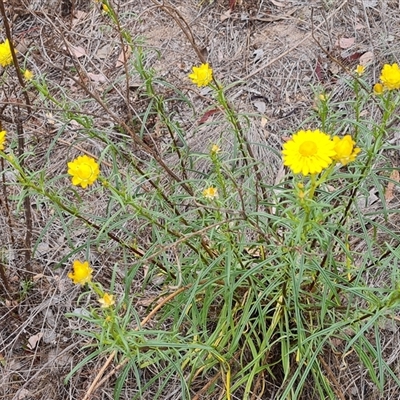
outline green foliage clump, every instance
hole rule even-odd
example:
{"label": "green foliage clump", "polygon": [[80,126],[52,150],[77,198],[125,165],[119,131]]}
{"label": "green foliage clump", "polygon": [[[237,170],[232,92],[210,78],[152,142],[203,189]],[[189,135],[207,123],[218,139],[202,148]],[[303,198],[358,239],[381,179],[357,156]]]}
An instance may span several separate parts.
{"label": "green foliage clump", "polygon": [[[182,399],[189,399],[196,382],[207,379],[204,392],[213,393],[219,389],[228,400],[237,392],[244,399],[265,394],[277,399],[298,399],[311,385],[317,398],[337,399],[335,378],[326,360],[328,354],[339,354],[343,361],[351,354],[367,369],[372,382],[382,391],[388,377],[400,384],[395,373],[383,358],[379,327],[382,321],[393,319],[400,297],[397,263],[399,258],[398,236],[385,226],[388,218],[398,210],[388,209],[384,190],[391,181],[391,169],[384,155],[393,148],[388,140],[400,100],[396,85],[397,69],[384,67],[382,92],[371,93],[363,77],[367,72],[360,68],[347,81],[353,95],[345,104],[347,113],[326,94],[318,90],[316,105],[304,127],[284,144],[283,161],[292,171],[282,169],[279,179],[273,185],[266,182],[263,162],[256,159],[246,134],[251,116],[239,114],[228,100],[226,87],[216,79],[210,65],[203,63],[189,76],[198,87],[208,87],[215,103],[208,111],[219,110],[226,135],[233,145],[225,149],[222,135],[212,143],[204,143],[203,153],[193,153],[186,142],[185,131],[176,120],[159,88],[172,90],[176,99],[195,111],[195,106],[184,94],[146,67],[146,54],[120,26],[117,15],[108,3],[106,12],[121,34],[121,40],[131,49],[133,61],[125,60],[125,68],[141,80],[141,91],[148,105],[138,122],[118,120],[118,141],[96,127],[91,117],[79,114],[73,104],[56,98],[43,78],[31,78],[31,83],[48,103],[58,107],[69,121],[74,120],[80,126],[83,138],[99,144],[100,155],[85,154],[65,159],[66,174],[49,177],[46,172],[29,170],[23,163],[24,156],[14,154],[11,147],[0,152],[7,169],[14,172],[21,190],[21,198],[32,196],[53,209],[53,217],[42,234],[57,218],[72,249],[58,264],[74,261],[74,270],[68,277],[86,289],[79,301],[91,296],[97,297],[82,312],[70,316],[90,323],[76,334],[88,337],[88,355],[72,369],[68,379],[86,364],[106,353],[118,364],[115,398],[120,398],[127,375],[136,379],[138,400],[151,390],[155,392],[153,398],[160,398],[179,380]],[[111,249],[116,255],[110,278],[94,277],[88,261],[94,249]],[[154,118],[170,138],[169,158],[146,142],[146,125]],[[383,209],[368,209],[371,188],[375,188]],[[87,237],[83,244],[74,244],[74,231],[84,226]],[[106,101],[93,94],[93,99],[109,110]],[[385,281],[370,281],[371,276],[385,276]],[[364,111],[370,107],[376,110],[374,118]],[[101,199],[98,207],[90,207],[96,198]],[[274,383],[274,389],[265,387],[264,382]],[[207,166],[205,170],[195,169],[201,163]],[[141,289],[132,290],[138,280]]]}

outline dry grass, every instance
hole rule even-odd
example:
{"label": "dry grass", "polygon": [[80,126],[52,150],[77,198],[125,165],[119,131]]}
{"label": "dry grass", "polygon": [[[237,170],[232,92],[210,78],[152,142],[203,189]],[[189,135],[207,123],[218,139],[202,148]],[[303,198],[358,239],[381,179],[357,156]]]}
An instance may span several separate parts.
{"label": "dry grass", "polygon": [[[260,115],[252,119],[248,135],[257,158],[264,162],[264,179],[274,182],[281,164],[278,152],[283,138],[305,123],[315,100],[309,86],[322,86],[337,102],[347,96],[343,78],[347,75],[335,59],[352,71],[359,61],[356,53],[372,52],[374,58],[368,66],[372,83],[377,80],[382,63],[400,61],[400,5],[398,1],[325,0],[313,3],[313,9],[308,1],[268,1],[244,0],[230,12],[227,1],[204,2],[201,7],[196,0],[171,2],[168,11],[151,0],[118,1],[114,3],[124,27],[135,38],[141,37],[149,55],[146,61],[163,77],[184,92],[199,109],[208,107],[207,98],[188,84],[187,75],[192,65],[199,63],[196,53],[176,21],[184,19],[192,30],[196,44],[213,67],[217,77],[227,83],[240,82],[227,93],[241,112]],[[86,354],[80,350],[85,341],[72,334],[82,323],[66,318],[64,314],[76,310],[79,289],[74,287],[66,276],[69,266],[67,256],[75,248],[84,248],[89,229],[77,228],[73,238],[66,237],[63,227],[52,218],[54,211],[32,198],[33,256],[29,269],[23,254],[26,228],[22,211],[8,212],[3,200],[0,214],[2,253],[13,295],[8,299],[6,287],[1,287],[0,316],[0,399],[82,399],[105,361],[98,360],[87,365],[64,386],[63,378]],[[36,1],[28,6],[23,0],[10,0],[6,5],[21,63],[34,72],[36,76],[44,75],[59,99],[67,99],[73,110],[92,117],[97,128],[101,128],[117,143],[120,136],[118,121],[136,120],[137,126],[142,126],[144,140],[174,167],[176,161],[167,154],[170,142],[166,132],[158,129],[157,121],[142,120],[142,113],[148,105],[138,88],[134,73],[126,82],[124,67],[117,62],[122,50],[120,39],[99,9],[99,4],[81,1]],[[79,124],[72,120],[68,122],[52,104],[42,101],[36,91],[28,90],[33,107],[32,117],[24,122],[29,167],[34,170],[45,169],[48,179],[65,173],[65,154],[70,159],[84,152],[98,156],[104,151],[99,142],[83,140]],[[389,380],[383,394],[377,393],[356,357],[341,354],[338,342],[338,353],[326,353],[326,374],[337,383],[338,399],[395,399],[400,397],[400,388]],[[185,144],[195,151],[213,140],[221,139],[225,149],[230,146],[222,128],[198,125],[201,115],[193,115],[185,104],[176,101],[170,103],[186,133]],[[110,267],[118,262],[121,272],[132,259],[124,260],[112,241],[109,246],[91,253],[91,263],[97,266],[97,279],[107,284],[111,276]],[[3,84],[0,99],[4,127],[13,135],[16,130],[15,118],[26,117],[26,109],[16,107],[20,94],[13,85]],[[400,335],[398,325],[381,327],[382,348],[385,360],[398,371]],[[112,375],[91,399],[112,399],[114,376]],[[107,208],[107,198],[95,198],[89,213]],[[355,38],[354,44],[346,50],[335,44],[339,38]],[[172,387],[164,399],[180,399],[179,389]],[[202,388],[208,383],[204,378],[192,391],[201,399]],[[108,113],[92,97],[107,97]],[[29,288],[23,288],[20,277],[28,275],[32,279]],[[134,395],[128,379],[123,396],[127,399]],[[141,294],[141,281],[135,281],[131,292]],[[398,154],[390,154],[394,167],[400,167]],[[384,286],[386,277],[376,277],[371,271],[371,283],[378,279]],[[391,207],[398,208],[399,196],[396,192]],[[389,230],[398,230],[398,224],[388,221]],[[149,239],[142,235],[138,240],[144,247]],[[272,385],[269,393],[264,399],[274,398],[274,389]],[[138,306],[139,312],[144,318],[147,308]],[[8,196],[13,196],[14,187],[8,186]],[[173,94],[164,89],[166,99]],[[32,346],[28,341],[41,338]],[[393,142],[398,144],[399,137],[392,137]],[[124,289],[116,284],[116,293]],[[129,98],[124,95],[127,83]],[[147,156],[138,153],[138,160]],[[86,54],[77,57],[79,50]]]}

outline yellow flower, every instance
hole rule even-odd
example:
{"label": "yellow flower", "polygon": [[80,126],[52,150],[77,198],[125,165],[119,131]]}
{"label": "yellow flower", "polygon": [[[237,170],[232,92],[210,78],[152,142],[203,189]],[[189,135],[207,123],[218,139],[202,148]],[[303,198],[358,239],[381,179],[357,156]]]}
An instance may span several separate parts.
{"label": "yellow flower", "polygon": [[115,302],[114,295],[113,295],[106,293],[105,293],[103,297],[100,299],[98,299],[98,301],[101,305],[101,308],[107,308],[115,304]]}
{"label": "yellow flower", "polygon": [[34,75],[30,70],[26,69],[23,74],[24,78],[28,81],[30,81],[33,77]]}
{"label": "yellow flower", "polygon": [[0,150],[4,150],[5,148],[6,135],[6,131],[4,130],[2,131],[0,131]]}
{"label": "yellow flower", "polygon": [[82,188],[86,188],[89,185],[93,184],[96,180],[100,172],[99,166],[95,160],[91,157],[84,155],[78,157],[73,161],[68,163],[68,172],[72,177],[72,184],[76,186],[81,186]]}
{"label": "yellow flower", "polygon": [[12,55],[9,41],[6,38],[5,42],[1,43],[0,46],[0,64],[4,67],[13,63]]}
{"label": "yellow flower", "polygon": [[342,138],[337,136],[333,137],[334,147],[336,154],[333,158],[335,161],[339,162],[343,165],[346,165],[351,162],[355,160],[356,156],[360,153],[361,149],[356,147],[354,147],[355,143],[350,135],[346,135]]}
{"label": "yellow flower", "polygon": [[192,81],[195,84],[199,87],[206,86],[212,81],[212,69],[207,62],[206,64],[199,65],[201,66],[199,67],[193,67],[193,73],[188,75],[190,76],[189,77]]}
{"label": "yellow flower", "polygon": [[355,72],[358,76],[364,75],[362,74],[365,72],[365,68],[367,68],[363,65],[357,65]]}
{"label": "yellow flower", "polygon": [[282,152],[284,165],[289,167],[296,174],[300,173],[305,176],[309,174],[313,174],[320,173],[323,169],[327,167],[332,163],[332,159],[335,155],[334,144],[328,135],[318,130],[313,131],[309,130],[306,131],[302,130],[293,135],[293,136],[288,142],[284,143]]}
{"label": "yellow flower", "polygon": [[72,280],[74,284],[78,284],[83,285],[91,281],[92,277],[91,275],[94,269],[90,268],[88,261],[83,262],[83,263],[77,260],[76,259],[73,263],[73,272],[68,273],[68,277]]}
{"label": "yellow flower", "polygon": [[110,11],[109,7],[104,3],[102,3],[102,7],[101,5],[102,11],[104,14],[108,14]]}
{"label": "yellow flower", "polygon": [[395,63],[392,65],[385,64],[383,67],[381,74],[380,79],[384,87],[385,88],[389,90],[400,89],[400,69],[397,63]]}
{"label": "yellow flower", "polygon": [[213,155],[217,154],[221,152],[221,149],[217,144],[213,144],[211,148],[211,154]]}
{"label": "yellow flower", "polygon": [[328,96],[325,94],[321,93],[320,95],[319,93],[319,100],[323,102],[326,102],[328,100]]}
{"label": "yellow flower", "polygon": [[383,85],[380,83],[376,83],[373,87],[373,93],[376,95],[381,95],[383,93],[384,89]]}
{"label": "yellow flower", "polygon": [[213,199],[218,197],[218,189],[214,187],[210,187],[203,190],[203,195],[204,197],[209,199]]}

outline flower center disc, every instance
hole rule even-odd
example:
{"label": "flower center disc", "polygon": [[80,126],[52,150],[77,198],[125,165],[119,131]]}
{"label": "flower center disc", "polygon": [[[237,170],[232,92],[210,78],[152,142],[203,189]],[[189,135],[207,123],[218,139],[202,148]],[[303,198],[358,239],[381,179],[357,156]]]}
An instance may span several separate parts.
{"label": "flower center disc", "polygon": [[80,167],[80,175],[82,179],[89,179],[92,174],[92,169],[89,165],[85,164],[82,164]]}
{"label": "flower center disc", "polygon": [[299,148],[299,151],[302,156],[311,156],[317,153],[318,149],[318,148],[315,142],[311,141],[306,141],[302,143]]}

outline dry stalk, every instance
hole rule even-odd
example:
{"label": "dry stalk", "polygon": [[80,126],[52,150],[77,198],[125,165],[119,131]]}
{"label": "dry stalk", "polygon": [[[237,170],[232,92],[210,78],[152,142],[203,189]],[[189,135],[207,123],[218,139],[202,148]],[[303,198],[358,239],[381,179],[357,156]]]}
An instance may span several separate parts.
{"label": "dry stalk", "polygon": [[328,377],[332,383],[333,390],[334,390],[339,400],[346,400],[345,396],[340,389],[340,385],[335,376],[332,370],[326,362],[323,357],[319,356],[318,358],[325,370]]}
{"label": "dry stalk", "polygon": [[202,387],[192,399],[193,400],[200,400],[205,392],[220,378],[221,372],[217,372],[213,378],[209,380],[205,386]]}
{"label": "dry stalk", "polygon": [[[11,31],[4,5],[4,1],[0,0],[0,11],[3,21],[7,39],[8,39],[14,67],[16,72],[19,84],[20,84],[27,108],[27,116],[23,118],[18,106],[18,115],[15,121],[17,126],[18,144],[18,154],[20,158],[20,164],[23,169],[24,165],[24,160],[23,156],[25,151],[25,138],[23,126],[23,122],[30,118],[31,114],[31,105],[27,91],[25,89],[25,84],[13,44]],[[29,275],[24,274],[24,279],[30,279],[32,270],[31,259],[32,235],[32,218],[31,203],[29,194],[24,195],[24,209],[26,228],[24,243],[24,250],[25,266],[24,270],[28,271]]]}
{"label": "dry stalk", "polygon": [[[0,197],[0,202],[1,206],[5,209],[7,216],[8,227],[11,240],[12,247],[15,248],[15,241],[13,231],[14,230],[13,226],[13,222],[10,209],[8,196],[6,186],[5,175],[3,172],[2,177],[2,182],[3,198]],[[11,299],[12,298],[11,294],[11,290],[6,273],[6,267],[2,262],[0,265],[0,277],[3,283],[5,290],[6,296]],[[5,169],[4,160],[5,159],[1,158],[1,170],[4,171]],[[1,131],[1,126],[0,129]]]}
{"label": "dry stalk", "polygon": [[6,268],[4,264],[2,263],[0,263],[0,278],[2,282],[5,289],[4,293],[9,300],[13,299],[11,293],[12,291],[10,286],[8,280],[6,273]]}

